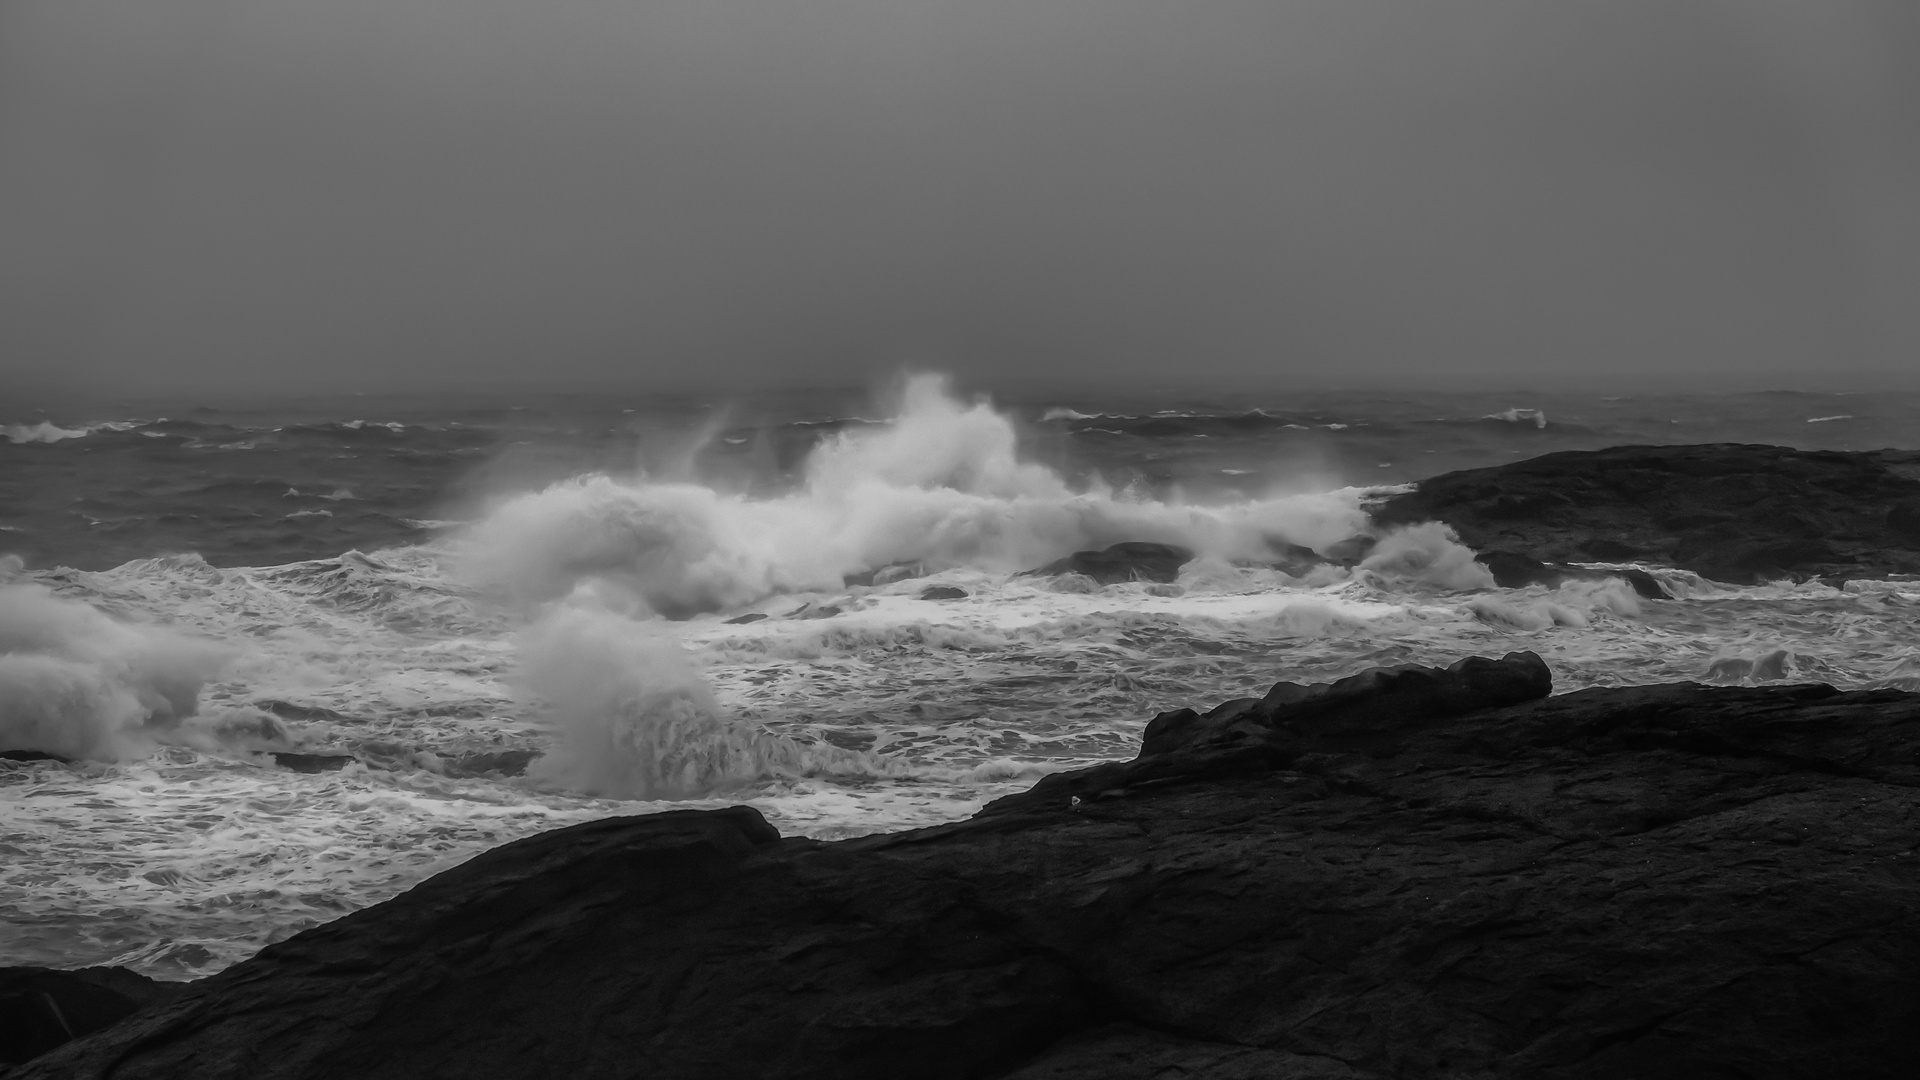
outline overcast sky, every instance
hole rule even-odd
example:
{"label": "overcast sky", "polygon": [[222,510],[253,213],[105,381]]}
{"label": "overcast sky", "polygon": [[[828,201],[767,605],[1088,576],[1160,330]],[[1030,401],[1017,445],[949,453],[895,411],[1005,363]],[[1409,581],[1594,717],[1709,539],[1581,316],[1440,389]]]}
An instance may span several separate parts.
{"label": "overcast sky", "polygon": [[1417,374],[1550,382],[1680,375],[1812,384],[1858,372],[1920,373],[1920,4],[1807,0],[1132,2],[1128,0],[126,0],[0,0],[0,391],[58,375],[91,384],[369,389],[511,382],[560,386],[827,383],[905,364],[952,368],[978,381],[1346,385]]}

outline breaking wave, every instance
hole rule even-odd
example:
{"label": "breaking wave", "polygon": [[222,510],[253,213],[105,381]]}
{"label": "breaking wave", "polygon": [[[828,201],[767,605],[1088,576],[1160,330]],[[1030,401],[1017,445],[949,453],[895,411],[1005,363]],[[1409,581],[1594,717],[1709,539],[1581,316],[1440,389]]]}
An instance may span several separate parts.
{"label": "breaking wave", "polygon": [[[1154,499],[1093,480],[1077,488],[1047,466],[1020,458],[1014,422],[985,402],[959,402],[938,377],[918,376],[906,382],[896,418],[878,426],[838,432],[813,449],[793,490],[767,497],[728,493],[697,483],[595,474],[577,477],[497,503],[466,535],[462,567],[472,580],[528,607],[565,596],[583,585],[620,594],[648,610],[674,618],[731,609],[780,592],[839,588],[845,578],[898,563],[917,562],[932,571],[965,566],[1004,574],[1028,569],[1071,553],[1130,540],[1169,543],[1232,562],[1262,562],[1290,545],[1321,550],[1369,530],[1363,488],[1210,503]],[[1491,584],[1464,549],[1435,525],[1395,546],[1390,538],[1372,568],[1458,588]]]}
{"label": "breaking wave", "polygon": [[690,799],[773,779],[820,775],[882,775],[888,764],[874,756],[770,734],[756,725],[724,718],[707,684],[689,662],[680,645],[654,627],[614,613],[571,604],[550,611],[518,636],[525,687],[550,707],[557,724],[557,745],[529,769],[531,777],[569,790],[629,799]]}
{"label": "breaking wave", "polygon": [[36,751],[69,758],[120,759],[151,751],[153,732],[170,727],[195,712],[201,687],[225,663],[230,651],[214,643],[158,628],[120,621],[85,603],[60,597],[37,583],[0,584],[0,750]]}

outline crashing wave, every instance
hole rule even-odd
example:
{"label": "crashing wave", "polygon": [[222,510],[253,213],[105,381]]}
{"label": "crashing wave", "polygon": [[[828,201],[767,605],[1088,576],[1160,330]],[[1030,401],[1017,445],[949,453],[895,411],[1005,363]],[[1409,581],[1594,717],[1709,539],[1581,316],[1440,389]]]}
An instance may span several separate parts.
{"label": "crashing wave", "polygon": [[614,592],[670,618],[733,608],[779,592],[836,588],[846,577],[900,562],[1014,573],[1086,549],[1139,540],[1169,543],[1232,561],[1270,559],[1276,542],[1322,549],[1368,529],[1364,488],[1212,503],[1156,500],[1113,490],[1097,480],[1079,488],[1048,467],[1020,458],[1014,423],[984,402],[962,403],[935,377],[917,377],[906,384],[898,416],[883,425],[837,433],[814,448],[794,489],[770,496],[733,495],[704,485],[592,473],[497,503],[465,536],[461,562],[469,578],[526,606],[561,598],[583,585]]}
{"label": "crashing wave", "polygon": [[0,750],[29,750],[70,758],[115,759],[135,756],[151,748],[153,732],[170,727],[196,711],[201,686],[216,674],[231,653],[217,644],[164,629],[121,621],[84,602],[59,596],[36,582],[0,583]]}
{"label": "crashing wave", "polygon": [[550,708],[557,725],[555,748],[529,766],[530,777],[576,791],[629,799],[697,798],[774,779],[826,775],[882,775],[899,770],[882,757],[771,734],[751,723],[725,718],[701,675],[690,664],[678,644],[648,625],[612,612],[565,605],[546,614],[518,635],[526,690]]}

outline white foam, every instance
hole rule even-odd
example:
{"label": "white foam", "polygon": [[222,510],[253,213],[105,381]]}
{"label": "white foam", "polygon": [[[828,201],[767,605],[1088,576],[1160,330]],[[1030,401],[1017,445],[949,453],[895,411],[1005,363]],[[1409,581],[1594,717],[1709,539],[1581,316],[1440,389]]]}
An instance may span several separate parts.
{"label": "white foam", "polygon": [[0,434],[4,434],[10,442],[17,445],[35,442],[52,443],[64,440],[84,437],[91,433],[89,428],[69,429],[63,428],[46,421],[42,421],[33,425],[15,424],[0,426]]}

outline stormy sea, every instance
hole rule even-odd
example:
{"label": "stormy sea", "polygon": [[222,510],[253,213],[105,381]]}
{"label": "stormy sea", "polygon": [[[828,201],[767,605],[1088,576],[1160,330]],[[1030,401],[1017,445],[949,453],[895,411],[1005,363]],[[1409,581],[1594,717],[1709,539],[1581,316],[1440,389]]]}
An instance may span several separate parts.
{"label": "stormy sea", "polygon": [[[923,374],[880,394],[820,391],[706,396],[354,397],[211,406],[191,401],[0,415],[0,835],[0,964],[123,965],[162,979],[197,979],[306,928],[388,898],[484,849],[568,823],[659,809],[752,803],[786,835],[837,838],[956,820],[1050,772],[1131,756],[1158,709],[1264,692],[1275,680],[1326,681],[1371,667],[1531,649],[1550,663],[1558,689],[1685,680],[1920,689],[1920,580],[1723,584],[1663,565],[1595,564],[1596,571],[1645,571],[1674,602],[1649,603],[1621,576],[1504,590],[1442,524],[1373,529],[1366,508],[1426,477],[1576,448],[1728,442],[1849,450],[1920,446],[1920,395],[1748,392],[1665,394],[1326,392],[1266,398],[1141,395],[973,396]],[[1136,540],[1192,551],[1173,579],[1102,582],[1079,572],[1030,573],[1078,552]]]}

